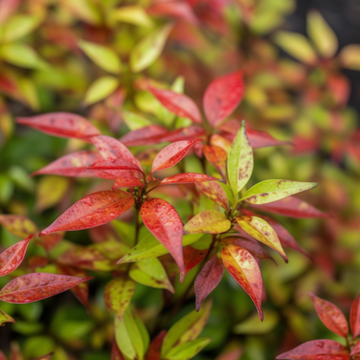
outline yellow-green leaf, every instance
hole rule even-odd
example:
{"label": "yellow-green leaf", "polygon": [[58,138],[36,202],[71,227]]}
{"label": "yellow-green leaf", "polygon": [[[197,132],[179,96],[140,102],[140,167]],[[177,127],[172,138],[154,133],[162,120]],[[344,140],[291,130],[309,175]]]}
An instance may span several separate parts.
{"label": "yellow-green leaf", "polygon": [[260,335],[268,333],[273,330],[273,328],[279,323],[279,318],[278,314],[274,311],[265,309],[264,312],[264,319],[262,322],[259,318],[256,313],[247,318],[243,321],[235,326],[233,330],[236,334],[256,335]]}
{"label": "yellow-green leaf", "polygon": [[351,44],[346,46],[341,50],[341,51],[339,55],[341,62],[344,67],[352,70],[356,70],[360,71],[360,45],[356,44]]}
{"label": "yellow-green leaf", "polygon": [[137,262],[130,267],[129,276],[135,281],[144,285],[155,288],[161,288],[166,289],[173,293],[174,293],[173,287],[163,266],[160,261],[156,258],[149,258]]}
{"label": "yellow-green leaf", "polygon": [[246,185],[250,178],[253,170],[253,152],[248,138],[246,133],[245,124],[244,120],[232,144],[228,155],[227,164],[227,176],[232,190],[235,195]]}
{"label": "yellow-green leaf", "polygon": [[23,239],[27,238],[30,234],[37,234],[38,230],[36,225],[29,219],[24,216],[20,215],[5,214],[0,216],[0,224],[8,231],[12,234],[18,237]]}
{"label": "yellow-green leaf", "polygon": [[259,183],[250,188],[245,194],[241,200],[244,200],[249,203],[254,204],[264,204],[273,202],[313,188],[317,186],[317,184],[312,182],[301,182],[279,179],[274,180],[266,180]]}
{"label": "yellow-green leaf", "polygon": [[106,46],[101,45],[94,43],[81,40],[78,44],[88,57],[97,65],[104,70],[113,73],[118,74],[121,70],[121,63],[119,58],[117,54],[112,50]]}
{"label": "yellow-green leaf", "polygon": [[11,43],[0,46],[0,57],[13,65],[26,68],[33,68],[37,69],[46,68],[47,65],[38,55],[32,48],[24,44],[18,43]]}
{"label": "yellow-green leaf", "polygon": [[184,234],[208,233],[213,234],[217,234],[225,232],[229,230],[231,226],[231,223],[221,212],[213,210],[207,210],[198,214],[192,218],[185,224],[184,229]]}
{"label": "yellow-green leaf", "polygon": [[119,85],[119,81],[115,77],[109,76],[103,76],[95,81],[86,92],[85,97],[84,104],[88,105],[92,104],[101,100],[112,94]]}
{"label": "yellow-green leaf", "polygon": [[27,35],[39,25],[41,18],[37,16],[33,16],[20,14],[17,14],[8,20],[4,27],[2,40],[5,44],[5,42],[10,42]]}
{"label": "yellow-green leaf", "polygon": [[255,216],[241,216],[236,218],[237,222],[241,228],[251,236],[278,252],[284,259],[287,263],[287,257],[284,251],[277,235],[274,229],[270,225],[270,224],[263,219]]}
{"label": "yellow-green leaf", "polygon": [[123,111],[122,113],[123,119],[124,121],[131,131],[136,130],[142,128],[151,124],[151,122],[143,116],[133,112],[127,111]]}
{"label": "yellow-green leaf", "polygon": [[153,27],[153,22],[149,16],[146,12],[143,7],[134,5],[135,6],[124,6],[117,9],[114,13],[114,17],[116,20],[132,24],[149,28]]}
{"label": "yellow-green leaf", "polygon": [[308,64],[313,64],[317,60],[317,56],[306,37],[304,35],[296,33],[283,31],[279,31],[274,38],[275,43],[285,51],[298,60]]}
{"label": "yellow-green leaf", "polygon": [[191,359],[196,355],[206,346],[210,343],[211,339],[209,338],[198,338],[200,339],[193,340],[175,347],[170,351],[164,359],[167,360],[186,360]]}
{"label": "yellow-green leaf", "polygon": [[[167,249],[151,234],[149,234],[143,239],[124,256],[118,263],[123,263],[134,262],[149,258],[162,256],[169,253]],[[191,234],[183,236],[183,246],[189,245],[197,241],[205,235],[203,234]]]}
{"label": "yellow-green leaf", "polygon": [[314,10],[309,12],[307,19],[307,31],[310,38],[311,39],[321,55],[328,58],[334,56],[338,48],[338,41],[336,36],[334,32],[325,20],[321,14],[317,11]]}
{"label": "yellow-green leaf", "polygon": [[106,307],[109,311],[114,311],[119,318],[122,319],[124,313],[128,307],[135,290],[136,284],[133,280],[126,276],[121,276],[123,277],[118,277],[110,281],[107,285],[104,292],[104,299]]}
{"label": "yellow-green leaf", "polygon": [[143,70],[152,64],[160,55],[162,51],[169,34],[172,28],[172,25],[166,25],[162,27],[155,30],[148,35],[144,38],[135,46],[130,55],[130,65],[131,69],[135,72],[139,72]]}
{"label": "yellow-green leaf", "polygon": [[0,309],[0,326],[5,326],[3,325],[7,322],[15,323],[15,320],[9,315],[4,312]]}
{"label": "yellow-green leaf", "polygon": [[209,316],[212,304],[212,301],[206,301],[203,305],[198,312],[194,310],[182,318],[171,327],[164,338],[161,350],[161,358],[167,359],[168,354],[172,351],[173,348],[182,344],[195,340],[200,334],[205,326]]}

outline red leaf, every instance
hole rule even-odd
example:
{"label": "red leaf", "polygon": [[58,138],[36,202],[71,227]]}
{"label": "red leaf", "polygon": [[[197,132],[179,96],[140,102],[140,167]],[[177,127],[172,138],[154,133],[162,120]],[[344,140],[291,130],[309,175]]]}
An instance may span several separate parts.
{"label": "red leaf", "polygon": [[132,175],[139,172],[143,174],[143,173],[138,166],[131,162],[120,158],[115,159],[107,160],[102,160],[90,166],[89,169],[94,170],[99,177],[106,179],[115,179],[123,177],[136,177]]}
{"label": "red leaf", "polygon": [[350,325],[354,340],[360,333],[360,293],[356,298],[352,304],[350,312]]}
{"label": "red leaf", "polygon": [[236,109],[242,98],[244,90],[244,85],[242,77],[242,72],[238,71],[218,78],[211,82],[207,88],[204,95],[203,104],[205,113],[209,122],[212,126],[216,126],[220,122],[228,116]]}
{"label": "red leaf", "polygon": [[198,21],[190,6],[185,2],[159,2],[150,6],[147,10],[147,14],[154,16],[158,15],[161,16],[167,16],[172,17],[189,22],[189,23],[196,24],[198,23]]}
{"label": "red leaf", "polygon": [[140,180],[134,177],[122,177],[116,179],[114,184],[112,188],[112,190],[125,187],[132,187],[136,186],[140,187],[144,185]]}
{"label": "red leaf", "polygon": [[167,331],[163,330],[154,338],[149,347],[147,353],[145,357],[145,360],[160,360],[161,351],[161,347],[165,336]]}
{"label": "red leaf", "polygon": [[261,259],[272,259],[270,255],[267,252],[261,245],[260,243],[249,236],[249,238],[247,239],[240,238],[234,237],[228,237],[223,240],[224,243],[236,245],[246,249],[247,250],[256,258]]}
{"label": "red leaf", "polygon": [[65,112],[58,112],[56,113],[51,113],[30,117],[21,117],[17,118],[17,123],[29,126],[48,134],[59,137],[83,139],[84,140],[88,137],[100,134],[99,130],[83,117],[79,115]]}
{"label": "red leaf", "polygon": [[347,338],[349,331],[347,321],[343,313],[338,307],[331,303],[318,297],[311,293],[309,293],[310,297],[311,297],[315,307],[317,313],[319,317],[326,327],[332,331],[336,334],[345,338]]}
{"label": "red leaf", "polygon": [[150,125],[130,132],[121,138],[121,142],[127,146],[140,146],[151,145],[156,144],[162,142],[162,139],[169,134],[168,130],[162,126],[156,125]]}
{"label": "red leaf", "polygon": [[276,359],[301,360],[350,360],[349,352],[344,346],[335,341],[331,340],[314,340],[305,343],[291,350],[276,357]]}
{"label": "red leaf", "polygon": [[4,276],[10,273],[20,266],[25,256],[26,251],[29,243],[33,236],[32,234],[26,239],[18,242],[10,247],[0,254],[0,276]]}
{"label": "red leaf", "polygon": [[218,356],[215,360],[238,360],[243,352],[242,348],[236,348],[232,350],[230,350]]}
{"label": "red leaf", "polygon": [[64,232],[58,232],[60,233],[55,233],[43,236],[41,239],[41,244],[47,252],[49,252],[62,240],[64,236]]}
{"label": "red leaf", "polygon": [[84,278],[69,276],[45,273],[33,273],[18,277],[11,281],[6,285],[4,286],[0,292],[0,300],[10,303],[20,304],[38,301],[52,296],[70,289],[78,285],[83,282],[90,280],[93,277],[84,277]]}
{"label": "red leaf", "polygon": [[181,174],[177,174],[164,179],[159,183],[159,185],[180,184],[196,183],[203,182],[218,181],[219,179],[203,174],[193,173],[185,173]]}
{"label": "red leaf", "polygon": [[180,141],[169,145],[159,152],[154,160],[152,165],[152,169],[151,173],[161,170],[169,168],[177,164],[187,153],[190,149],[197,141],[201,141],[203,139],[199,139],[191,141]]}
{"label": "red leaf", "polygon": [[360,355],[360,341],[358,341],[352,349],[351,351],[351,355]]}
{"label": "red leaf", "polygon": [[114,339],[112,346],[111,359],[109,360],[125,360],[125,359],[123,355],[117,345],[116,341]]}
{"label": "red leaf", "polygon": [[220,258],[216,255],[206,262],[206,263],[196,278],[194,285],[195,292],[196,298],[196,310],[199,311],[201,305],[208,295],[217,287],[221,280],[223,275],[224,267],[222,262]]}
{"label": "red leaf", "polygon": [[177,93],[170,90],[157,89],[149,85],[146,89],[154,95],[161,104],[171,112],[180,117],[188,118],[195,123],[201,124],[202,120],[200,112],[196,104],[188,97],[186,95]]}
{"label": "red leaf", "polygon": [[7,359],[2,351],[0,349],[0,360],[7,360]]}
{"label": "red leaf", "polygon": [[163,142],[172,142],[190,140],[194,140],[198,138],[206,133],[204,129],[198,126],[193,125],[188,127],[178,129],[171,132],[170,132],[161,138],[162,143]]}
{"label": "red leaf", "polygon": [[162,199],[154,198],[144,203],[141,208],[141,217],[144,224],[150,231],[165,247],[174,258],[179,268],[180,272],[184,272],[184,262],[182,248],[183,224],[178,214],[171,204]]}
{"label": "red leaf", "polygon": [[185,267],[184,272],[180,272],[180,282],[182,283],[187,273],[196,266],[201,263],[201,262],[205,257],[208,251],[207,249],[203,249],[199,250],[189,245],[183,248],[183,252],[184,262]]}
{"label": "red leaf", "polygon": [[97,176],[95,172],[88,169],[90,165],[98,161],[102,160],[102,158],[98,152],[94,151],[81,151],[73,153],[64,156],[58,159],[41,169],[31,174],[31,176],[43,174],[51,174],[70,177],[95,177]]}
{"label": "red leaf", "polygon": [[292,145],[294,145],[289,141],[284,141],[276,139],[273,137],[268,133],[264,131],[249,129],[247,129],[247,133],[250,143],[250,144],[253,149],[258,148],[268,147],[271,146]]}
{"label": "red leaf", "polygon": [[[71,290],[76,297],[84,306],[87,310],[89,313],[88,304],[89,289],[89,285],[87,282],[83,282],[76,286],[71,289]],[[57,263],[57,268],[59,273],[62,275],[74,276],[83,278],[87,276],[87,274],[85,270],[69,266],[58,264]]]}
{"label": "red leaf", "polygon": [[204,145],[203,148],[203,153],[207,160],[217,169],[224,180],[226,180],[226,166],[227,154],[225,150],[218,146],[214,146]]}
{"label": "red leaf", "polygon": [[227,244],[222,249],[222,259],[225,266],[229,272],[250,297],[253,301],[257,309],[260,319],[263,320],[263,313],[261,304],[263,289],[263,283],[260,269],[256,260],[250,253],[249,251],[241,247],[231,244]]}
{"label": "red leaf", "polygon": [[119,189],[116,190],[102,191],[91,194],[78,201],[67,210],[48,227],[39,234],[41,236],[60,231],[72,231],[86,229],[104,224],[113,220],[131,208],[134,203],[134,199],[130,194]]}
{"label": "red leaf", "polygon": [[219,183],[215,182],[201,182],[203,183],[198,183],[196,184],[198,188],[201,192],[223,208],[227,210],[229,209],[228,200],[227,196],[225,192]]}
{"label": "red leaf", "polygon": [[296,197],[288,197],[283,199],[270,203],[262,205],[258,205],[248,204],[251,206],[260,210],[268,211],[277,214],[289,217],[300,218],[326,218],[331,216],[317,209],[308,203]]}

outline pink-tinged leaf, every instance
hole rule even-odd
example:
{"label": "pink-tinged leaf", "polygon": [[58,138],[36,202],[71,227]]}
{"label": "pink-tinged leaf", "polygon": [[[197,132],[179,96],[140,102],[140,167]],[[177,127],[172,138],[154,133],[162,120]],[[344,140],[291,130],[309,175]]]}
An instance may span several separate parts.
{"label": "pink-tinged leaf", "polygon": [[229,209],[228,199],[226,194],[224,190],[219,183],[215,182],[201,182],[203,183],[198,183],[196,184],[198,188],[203,194],[222,207],[227,210]]}
{"label": "pink-tinged leaf", "polygon": [[170,134],[167,129],[161,126],[157,125],[151,125],[132,131],[127,134],[120,139],[123,144],[127,146],[141,146],[157,144],[163,141],[162,139],[169,134]]}
{"label": "pink-tinged leaf", "polygon": [[[71,290],[76,297],[89,313],[88,305],[89,289],[89,285],[87,282],[83,282],[78,285],[72,288],[71,289]],[[57,265],[58,274],[63,275],[79,277],[83,278],[87,276],[87,274],[85,270],[69,266],[58,264]]]}
{"label": "pink-tinged leaf", "polygon": [[47,265],[48,263],[48,258],[44,256],[38,255],[34,255],[36,256],[32,256],[28,261],[28,265],[31,269],[32,272],[35,272],[36,268],[41,268]]}
{"label": "pink-tinged leaf", "polygon": [[12,342],[10,348],[10,360],[24,360],[24,358],[19,346],[18,343],[14,342]]}
{"label": "pink-tinged leaf", "polygon": [[222,177],[222,178],[226,180],[226,168],[227,152],[222,148],[218,146],[214,146],[204,145],[203,148],[203,153],[206,158],[219,172]]}
{"label": "pink-tinged leaf", "polygon": [[200,112],[196,104],[190,98],[183,94],[177,93],[169,90],[158,89],[148,85],[147,90],[151,92],[164,107],[171,112],[180,117],[184,117],[189,119],[195,123],[200,124],[202,123],[202,120]]}
{"label": "pink-tinged leaf", "polygon": [[295,348],[276,357],[277,360],[283,359],[292,360],[350,360],[349,352],[344,346],[337,342],[332,340],[314,340],[305,343]]}
{"label": "pink-tinged leaf", "polygon": [[126,360],[118,347],[115,340],[114,339],[112,346],[111,359],[109,360]]}
{"label": "pink-tinged leaf", "polygon": [[90,166],[89,169],[94,170],[99,177],[106,179],[115,179],[123,177],[135,177],[134,174],[137,173],[143,173],[138,166],[131,162],[120,158],[116,159],[102,160]]}
{"label": "pink-tinged leaf", "polygon": [[263,320],[263,313],[261,304],[263,289],[263,283],[260,269],[256,260],[250,253],[249,251],[241,247],[231,244],[227,244],[222,248],[222,252],[221,254],[224,265],[228,271],[250,297],[256,306],[260,319]]}
{"label": "pink-tinged leaf", "polygon": [[97,177],[96,173],[92,170],[88,169],[92,164],[103,159],[98,152],[94,151],[81,151],[70,154],[66,155],[58,159],[41,169],[31,174],[33,176],[43,174],[50,174],[71,177]]}
{"label": "pink-tinged leaf", "polygon": [[0,360],[7,360],[7,359],[4,353],[0,350]]}
{"label": "pink-tinged leaf", "polygon": [[10,247],[0,254],[0,276],[4,276],[10,273],[20,266],[25,256],[26,251],[29,243],[33,236],[31,234],[28,238],[17,243]]}
{"label": "pink-tinged leaf", "polygon": [[49,353],[45,355],[38,357],[35,359],[32,360],[50,360],[52,356],[54,353],[55,352],[50,352],[52,353]]}
{"label": "pink-tinged leaf", "polygon": [[0,3],[0,22],[3,23],[16,11],[18,7],[21,3],[21,0],[2,0]]}
{"label": "pink-tinged leaf", "polygon": [[238,360],[243,352],[242,348],[235,348],[235,349],[227,351],[218,356],[215,360]]}
{"label": "pink-tinged leaf", "polygon": [[104,295],[104,300],[106,307],[108,311],[114,311],[120,320],[122,320],[124,312],[125,312],[129,305],[133,295],[136,287],[136,283],[132,279],[126,275],[127,276],[118,277],[110,281],[105,288]]}
{"label": "pink-tinged leaf", "polygon": [[267,147],[273,146],[290,145],[294,145],[289,141],[284,141],[276,139],[273,137],[268,133],[264,131],[249,129],[248,128],[247,133],[250,143],[250,144],[253,149]]}
{"label": "pink-tinged leaf", "polygon": [[152,169],[151,173],[161,170],[169,168],[175,165],[182,160],[191,148],[197,141],[201,141],[201,139],[197,139],[192,141],[180,141],[169,145],[159,152],[154,160],[152,165]]}
{"label": "pink-tinged leaf", "polygon": [[78,201],[67,210],[48,227],[39,234],[41,236],[47,235],[54,232],[63,231],[72,231],[86,229],[104,224],[113,220],[131,208],[134,204],[134,198],[130,194],[119,189],[116,190],[102,191],[91,194]]}
{"label": "pink-tinged leaf", "polygon": [[9,303],[19,304],[28,303],[41,300],[55,295],[70,289],[78,285],[83,282],[90,280],[93,277],[77,277],[53,274],[45,273],[33,273],[18,277],[11,281],[1,289],[0,294],[0,300]]}
{"label": "pink-tinged leaf", "polygon": [[299,252],[309,258],[310,257],[308,253],[300,246],[294,238],[288,231],[286,228],[285,228],[280,224],[271,218],[262,216],[262,218],[266,220],[271,226],[275,231],[280,241],[283,246],[294,250]]}
{"label": "pink-tinged leaf", "polygon": [[64,236],[64,232],[57,232],[59,233],[55,233],[43,236],[40,240],[40,243],[47,252],[49,252],[62,240]]}
{"label": "pink-tinged leaf", "polygon": [[353,339],[354,339],[359,336],[360,332],[360,293],[355,299],[352,304],[350,312],[350,327],[353,335]]}
{"label": "pink-tinged leaf", "polygon": [[317,209],[310,204],[296,197],[288,197],[271,203],[261,205],[249,204],[251,206],[258,209],[285,216],[289,217],[300,218],[326,218],[331,216]]}
{"label": "pink-tinged leaf", "polygon": [[212,291],[217,287],[221,280],[223,275],[224,267],[221,259],[216,255],[206,262],[206,263],[196,278],[194,285],[196,300],[196,309],[198,312],[203,302]]}
{"label": "pink-tinged leaf", "polygon": [[242,77],[242,72],[238,71],[218,78],[211,82],[207,88],[204,95],[203,104],[205,113],[209,122],[212,126],[216,126],[220,122],[232,113],[236,108],[242,99],[244,90],[244,85]]}
{"label": "pink-tinged leaf", "polygon": [[352,349],[351,351],[351,355],[360,355],[360,341],[358,341]]}
{"label": "pink-tinged leaf", "polygon": [[232,142],[228,140],[224,137],[217,133],[213,135],[212,135],[210,139],[210,145],[212,146],[216,146],[221,148],[228,154],[229,151],[231,147]]}
{"label": "pink-tinged leaf", "polygon": [[112,190],[125,187],[133,187],[135,186],[139,187],[143,186],[143,182],[141,180],[134,177],[121,177],[116,179],[112,188]]}
{"label": "pink-tinged leaf", "polygon": [[163,330],[157,335],[151,343],[146,354],[145,359],[146,360],[160,360],[161,352],[161,348],[166,332],[167,331]]}
{"label": "pink-tinged leaf", "polygon": [[256,216],[241,216],[235,218],[239,226],[252,237],[268,246],[277,252],[278,252],[285,262],[288,262],[287,256],[283,249],[278,237],[275,231],[268,222],[261,218]]}
{"label": "pink-tinged leaf", "polygon": [[7,231],[16,236],[20,238],[25,238],[33,234],[38,232],[37,226],[29,219],[24,216],[20,215],[0,215],[0,223]]}
{"label": "pink-tinged leaf", "polygon": [[147,13],[152,16],[162,16],[174,18],[188,22],[197,25],[198,21],[190,6],[187,2],[176,2],[170,1],[172,2],[159,2],[152,5],[147,9]]}
{"label": "pink-tinged leaf", "polygon": [[219,179],[203,174],[193,173],[185,173],[181,174],[177,174],[164,179],[158,184],[160,185],[179,184],[200,183],[207,182],[218,181]]}
{"label": "pink-tinged leaf", "polygon": [[99,130],[83,117],[79,115],[65,112],[58,112],[56,113],[51,113],[29,117],[21,117],[17,118],[17,123],[29,126],[48,134],[59,137],[74,138],[86,140],[86,138],[101,134]]}
{"label": "pink-tinged leaf", "polygon": [[271,257],[261,245],[259,242],[251,238],[249,239],[240,238],[236,237],[227,237],[222,241],[226,244],[233,244],[241,247],[244,248],[250,252],[255,258],[260,259],[272,259]]}
{"label": "pink-tinged leaf", "polygon": [[159,198],[154,198],[144,203],[141,208],[141,217],[144,224],[150,231],[165,247],[173,257],[179,268],[180,272],[184,272],[184,262],[182,248],[183,226],[180,218],[173,206],[164,200]]}
{"label": "pink-tinged leaf", "polygon": [[322,299],[311,293],[309,294],[314,304],[317,313],[319,317],[325,326],[336,334],[345,338],[347,338],[349,331],[347,321],[343,313],[338,307],[331,303],[327,301]]}
{"label": "pink-tinged leaf", "polygon": [[183,252],[184,262],[185,267],[184,272],[180,272],[180,282],[182,283],[184,279],[186,274],[192,269],[199,264],[200,264],[205,257],[208,251],[207,249],[202,249],[200,250],[193,247],[189,245],[183,248]]}
{"label": "pink-tinged leaf", "polygon": [[206,131],[202,128],[198,126],[192,125],[192,126],[181,128],[168,133],[168,134],[162,137],[161,140],[163,142],[172,142],[190,140],[194,140],[206,134]]}

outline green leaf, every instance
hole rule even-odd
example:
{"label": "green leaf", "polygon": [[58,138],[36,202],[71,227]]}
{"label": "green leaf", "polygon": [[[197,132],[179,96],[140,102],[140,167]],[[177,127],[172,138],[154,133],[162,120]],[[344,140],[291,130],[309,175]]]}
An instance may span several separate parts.
{"label": "green leaf", "polygon": [[123,6],[117,9],[114,13],[114,17],[116,20],[132,24],[149,28],[153,27],[153,22],[142,6],[138,6],[134,5],[135,6]]}
{"label": "green leaf", "polygon": [[131,131],[136,130],[142,128],[151,124],[151,122],[143,116],[133,112],[127,111],[122,111],[123,119],[124,121]]}
{"label": "green leaf", "polygon": [[33,16],[20,14],[17,14],[7,21],[4,27],[2,39],[3,43],[10,42],[22,37],[30,33],[40,24],[41,18],[37,16]]}
{"label": "green leaf", "polygon": [[208,233],[213,234],[217,234],[225,232],[229,230],[231,226],[231,223],[221,212],[213,210],[207,210],[198,214],[192,218],[185,224],[184,229],[184,234]]}
{"label": "green leaf", "polygon": [[149,258],[137,262],[130,267],[129,276],[135,281],[144,285],[155,288],[161,288],[166,289],[173,293],[174,293],[173,287],[163,266],[160,261],[156,258]]}
{"label": "green leaf", "polygon": [[128,307],[134,293],[136,287],[136,283],[132,280],[126,276],[122,276],[114,279],[109,282],[106,287],[104,293],[104,299],[106,307],[109,311],[114,310],[120,320]]}
{"label": "green leaf", "polygon": [[87,106],[103,99],[110,95],[117,88],[119,84],[119,80],[114,77],[110,76],[103,76],[92,83],[86,93],[84,102]]}
{"label": "green leaf", "polygon": [[118,319],[118,317],[115,318],[115,336],[116,342],[119,348],[124,355],[130,360],[142,360],[147,349],[146,344],[143,339],[144,334],[144,330],[143,325],[140,326],[140,330],[138,325],[140,320],[135,318],[129,309],[124,313],[122,321]]}
{"label": "green leaf", "polygon": [[259,317],[256,313],[252,315],[234,327],[233,331],[237,334],[262,335],[268,333],[273,330],[273,328],[277,325],[279,321],[279,317],[275,311],[269,310],[264,310],[264,319],[262,322]]}
{"label": "green leaf", "polygon": [[195,340],[200,334],[205,326],[209,316],[212,304],[212,301],[206,301],[203,305],[198,312],[194,310],[185,316],[173,325],[169,330],[164,338],[161,350],[161,358],[166,358],[173,349],[175,347],[182,344]]}
{"label": "green leaf", "polygon": [[196,355],[206,346],[210,343],[211,339],[209,338],[200,338],[177,346],[170,351],[165,358],[165,360],[187,360],[192,358]]}
{"label": "green leaf", "polygon": [[117,54],[112,50],[105,46],[94,43],[81,40],[79,42],[79,46],[92,61],[101,68],[106,71],[117,74],[121,71],[121,63],[119,58]]}
{"label": "green leaf", "polygon": [[266,180],[259,183],[255,185],[247,191],[241,201],[244,200],[249,203],[254,204],[264,204],[273,202],[313,188],[317,186],[317,184],[312,182],[300,182],[288,180],[276,179],[278,180]]}
{"label": "green leaf", "polygon": [[139,72],[143,70],[152,64],[160,55],[162,51],[169,34],[172,28],[172,25],[166,25],[162,27],[155,30],[148,35],[144,38],[135,46],[130,55],[130,65],[131,69],[135,72]]}
{"label": "green leaf", "polygon": [[287,52],[296,59],[303,62],[307,64],[311,64],[316,63],[317,57],[314,51],[306,37],[304,35],[296,33],[284,31],[280,31],[276,33],[274,38],[274,42],[285,51]]}
{"label": "green leaf", "polygon": [[253,152],[248,138],[246,133],[245,124],[244,120],[232,144],[228,155],[227,164],[227,176],[232,190],[235,195],[246,185],[250,178],[253,170]]}
{"label": "green leaf", "polygon": [[0,326],[1,326],[5,325],[3,324],[7,322],[15,323],[15,320],[9,315],[4,312],[0,309]]}
{"label": "green leaf", "polygon": [[325,20],[321,14],[317,11],[310,11],[307,18],[307,31],[311,39],[322,56],[329,58],[334,56],[338,48],[338,41],[336,36],[334,32]]}
{"label": "green leaf", "polygon": [[0,57],[6,61],[14,65],[21,67],[33,69],[42,69],[48,66],[38,55],[32,48],[24,44],[18,43],[11,43],[0,46]]}
{"label": "green leaf", "polygon": [[[127,253],[123,258],[118,261],[119,264],[122,263],[134,262],[150,258],[157,257],[168,254],[168,250],[151,234],[149,234]],[[194,234],[190,235],[183,235],[183,246],[189,245],[195,242],[201,238],[204,234]]]}

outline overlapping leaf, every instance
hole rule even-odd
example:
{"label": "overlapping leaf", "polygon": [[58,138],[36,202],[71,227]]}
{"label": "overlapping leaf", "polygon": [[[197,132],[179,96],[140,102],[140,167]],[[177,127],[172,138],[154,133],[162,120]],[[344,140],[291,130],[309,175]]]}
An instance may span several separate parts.
{"label": "overlapping leaf", "polygon": [[181,174],[177,174],[166,178],[162,180],[159,184],[159,185],[180,184],[196,183],[200,183],[204,184],[206,182],[214,181],[218,181],[219,179],[203,174],[195,173],[185,173]]}
{"label": "overlapping leaf", "polygon": [[211,210],[206,210],[196,215],[187,222],[184,227],[184,233],[189,234],[204,233],[217,234],[225,232],[229,230],[231,226],[231,222],[221,213],[217,211]]}
{"label": "overlapping leaf", "polygon": [[351,307],[350,314],[350,324],[351,332],[352,330],[353,339],[360,335],[360,295],[358,295],[353,302]]}
{"label": "overlapping leaf", "polygon": [[227,210],[229,210],[228,198],[225,192],[221,186],[221,185],[216,182],[201,182],[203,183],[198,183],[196,184],[199,190],[213,201],[222,207]]}
{"label": "overlapping leaf", "polygon": [[29,219],[21,215],[3,214],[0,217],[0,224],[8,231],[12,234],[20,238],[25,238],[29,236],[38,232],[37,226]]}
{"label": "overlapping leaf", "polygon": [[204,145],[203,148],[203,153],[206,158],[219,172],[222,177],[222,178],[226,180],[226,168],[227,152],[223,149],[221,147],[217,146]]}

